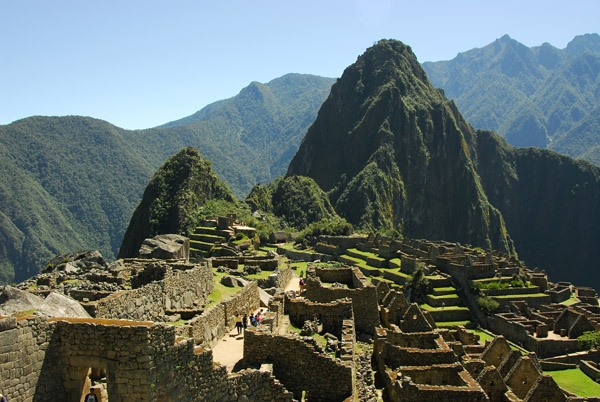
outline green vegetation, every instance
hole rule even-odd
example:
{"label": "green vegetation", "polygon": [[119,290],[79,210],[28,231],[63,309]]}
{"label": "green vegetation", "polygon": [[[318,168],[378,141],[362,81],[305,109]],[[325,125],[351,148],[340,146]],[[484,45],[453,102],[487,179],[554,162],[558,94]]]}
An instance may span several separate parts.
{"label": "green vegetation", "polygon": [[448,97],[454,99],[465,116],[475,127],[493,130],[501,134],[512,144],[519,147],[534,146],[542,148],[548,147],[576,158],[584,157],[596,164],[600,164],[599,153],[589,151],[600,147],[597,137],[600,132],[598,105],[600,99],[595,82],[600,70],[600,55],[597,44],[599,40],[597,34],[577,36],[565,49],[557,49],[548,44],[529,48],[506,36],[483,48],[466,51],[454,60],[424,63],[424,67],[433,84],[444,89]]}
{"label": "green vegetation", "polygon": [[297,236],[296,241],[301,242],[308,240],[315,239],[319,236],[324,235],[330,235],[334,236],[343,235],[350,235],[353,231],[353,227],[343,219],[337,218],[332,219],[321,219],[320,221],[311,223]]}
{"label": "green vegetation", "polygon": [[600,384],[597,383],[590,378],[578,368],[576,369],[550,371],[546,373],[551,375],[559,386],[577,395],[584,397],[594,397],[600,395]]}
{"label": "green vegetation", "polygon": [[27,317],[33,315],[33,313],[37,311],[37,309],[29,309],[31,310],[26,310],[14,313],[10,316],[17,318],[17,319],[20,318]]}
{"label": "green vegetation", "polygon": [[498,308],[499,307],[499,303],[495,300],[489,297],[485,296],[482,296],[477,298],[477,303],[479,307],[483,313],[489,316],[493,315]]}
{"label": "green vegetation", "polygon": [[486,339],[487,340],[491,340],[490,341],[494,339],[494,336],[493,336],[488,333],[484,331],[479,328],[475,329],[469,329],[469,331],[470,331],[478,335],[479,335],[481,344],[485,344]]}
{"label": "green vegetation", "polygon": [[307,75],[289,74],[265,84],[254,83],[234,97],[208,106],[192,116],[164,127],[131,131],[121,129],[101,120],[78,116],[55,117],[33,117],[0,126],[0,198],[3,202],[0,217],[0,237],[4,246],[0,248],[0,284],[19,282],[38,273],[46,261],[58,254],[82,249],[99,250],[107,260],[113,260],[119,251],[125,230],[151,176],[168,157],[191,145],[201,150],[203,155],[214,163],[214,169],[228,184],[238,198],[243,198],[257,182],[267,182],[284,173],[288,163],[329,92],[334,79]]}
{"label": "green vegetation", "polygon": [[217,272],[217,268],[213,268],[214,284],[214,290],[208,298],[209,302],[205,307],[208,308],[231,296],[241,289],[240,287],[228,287],[221,284],[220,281],[224,276],[227,276],[227,274],[221,272]]}
{"label": "green vegetation", "polygon": [[573,293],[570,298],[560,303],[568,306],[579,302],[579,300]]}
{"label": "green vegetation", "polygon": [[587,331],[582,335],[577,338],[580,351],[581,350],[588,350],[593,348],[600,349],[600,331]]}
{"label": "green vegetation", "polygon": [[234,203],[235,199],[228,187],[218,177],[212,170],[212,165],[210,161],[201,158],[199,151],[194,148],[186,148],[167,160],[163,166],[157,170],[144,192],[142,200],[134,212],[127,230],[123,238],[123,243],[119,252],[119,258],[132,257],[136,256],[142,241],[146,238],[165,233],[175,233],[188,236],[198,224],[196,211],[210,200],[216,199]]}
{"label": "green vegetation", "polygon": [[404,287],[407,296],[408,302],[424,303],[426,299],[427,295],[431,289],[429,280],[426,278],[424,268],[418,267],[413,273],[406,283]]}

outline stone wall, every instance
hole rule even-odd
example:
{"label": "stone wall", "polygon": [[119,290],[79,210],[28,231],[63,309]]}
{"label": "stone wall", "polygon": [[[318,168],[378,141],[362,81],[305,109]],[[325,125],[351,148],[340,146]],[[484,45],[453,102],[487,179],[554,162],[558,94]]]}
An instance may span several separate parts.
{"label": "stone wall", "polygon": [[319,402],[340,402],[353,395],[353,361],[343,362],[325,354],[321,354],[311,345],[292,335],[284,335],[276,336],[256,328],[250,328],[245,332],[244,341],[244,360],[249,364],[261,364],[265,362],[272,362],[274,374],[288,390],[292,391],[296,399],[300,399],[303,391],[307,391],[309,400]]}
{"label": "stone wall", "polygon": [[292,269],[289,267],[283,267],[275,270],[275,272],[265,279],[259,279],[258,282],[259,286],[263,288],[267,288],[274,287],[281,290],[285,289],[287,285],[294,275]]}
{"label": "stone wall", "polygon": [[106,298],[83,305],[90,315],[97,318],[116,319],[124,319],[146,321],[165,321],[165,310],[163,292],[163,285],[159,282],[153,282],[143,287],[133,290],[117,292]]}
{"label": "stone wall", "polygon": [[203,304],[214,289],[214,282],[211,269],[206,265],[183,264],[182,267],[189,268],[184,270],[174,269],[169,265],[150,263],[143,268],[144,276],[155,278],[164,269],[162,280],[149,283],[136,289],[117,292],[103,299],[84,304],[87,311],[95,318],[124,319],[146,321],[165,321],[165,310],[191,308],[196,304]]}
{"label": "stone wall", "polygon": [[193,307],[195,303],[198,305],[204,305],[208,297],[214,290],[214,282],[212,270],[206,265],[199,265],[196,268],[182,271],[167,269],[164,281],[165,309],[176,309]]}
{"label": "stone wall", "polygon": [[316,316],[323,325],[323,330],[332,334],[341,339],[342,333],[342,326],[344,319],[352,319],[353,315],[351,302],[340,300],[328,303],[321,303],[313,302],[303,298],[286,299],[285,306],[285,312],[289,317],[292,324],[297,327],[302,328],[304,322],[308,320],[313,320]]}
{"label": "stone wall", "polygon": [[17,320],[13,317],[0,317],[0,390],[9,401],[14,402],[41,400],[40,395],[48,394],[56,396],[56,400],[61,400],[64,396],[64,389],[61,383],[55,380],[57,372],[56,365],[51,364],[52,358],[52,352],[48,352],[49,346],[53,344],[52,336],[54,326],[49,324],[37,317],[32,316]]}
{"label": "stone wall", "polygon": [[367,236],[333,236],[323,235],[318,237],[318,241],[323,243],[336,246],[345,249],[356,248],[358,244],[363,243],[367,240]]}
{"label": "stone wall", "polygon": [[[310,270],[306,280],[306,291],[304,296],[308,299],[321,303],[326,303],[340,299],[349,298],[352,300],[356,329],[359,332],[370,334],[374,334],[375,328],[380,324],[379,315],[377,289],[364,275],[358,268],[337,268],[332,270],[327,279],[343,279],[347,274],[341,272],[345,271],[350,273],[352,282],[354,289],[336,288],[329,288],[324,286],[319,279],[315,279],[316,273],[321,272],[320,268],[314,271]],[[322,271],[328,271],[327,269],[323,269]]]}
{"label": "stone wall", "polygon": [[196,344],[208,347],[213,347],[217,342],[222,337],[235,326],[235,314],[249,314],[259,308],[260,302],[257,282],[252,282],[227,299],[222,301],[206,310],[200,315],[190,320],[186,325],[187,328],[182,329],[186,335],[194,339]]}
{"label": "stone wall", "polygon": [[306,261],[310,262],[319,260],[324,262],[328,261],[335,260],[335,257],[327,254],[318,253],[314,253],[306,251],[294,250],[290,250],[280,247],[277,248],[277,253],[287,257],[291,260],[298,261]]}

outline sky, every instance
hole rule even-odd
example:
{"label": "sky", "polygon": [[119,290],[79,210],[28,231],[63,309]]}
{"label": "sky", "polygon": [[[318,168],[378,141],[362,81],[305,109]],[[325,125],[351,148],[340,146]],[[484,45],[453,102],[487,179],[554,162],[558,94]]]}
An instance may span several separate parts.
{"label": "sky", "polygon": [[77,0],[0,0],[0,125],[33,115],[57,116],[78,115],[95,117],[127,129],[149,128],[190,115],[210,103],[234,96],[252,81],[267,82],[288,73],[304,73],[336,78],[378,39],[398,39],[411,46],[420,62],[453,59],[459,52],[486,45],[506,34],[531,48],[546,42],[563,49],[574,36],[600,31],[600,1],[596,0],[518,0],[409,1],[379,0],[231,1]]}

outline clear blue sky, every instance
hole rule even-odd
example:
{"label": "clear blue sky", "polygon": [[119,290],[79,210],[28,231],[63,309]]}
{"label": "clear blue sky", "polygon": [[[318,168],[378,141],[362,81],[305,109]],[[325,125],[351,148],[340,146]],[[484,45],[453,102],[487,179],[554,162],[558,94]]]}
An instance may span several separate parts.
{"label": "clear blue sky", "polygon": [[399,1],[388,0],[302,1],[175,1],[0,0],[0,125],[33,115],[84,115],[103,119],[123,128],[148,128],[189,115],[212,102],[233,96],[252,81],[265,82],[291,72],[337,77],[368,47],[381,38],[399,39],[410,45],[421,62],[451,59],[459,52],[483,46],[506,34],[528,46],[537,46],[546,41],[562,49],[576,35],[600,31],[600,1],[511,0]]}

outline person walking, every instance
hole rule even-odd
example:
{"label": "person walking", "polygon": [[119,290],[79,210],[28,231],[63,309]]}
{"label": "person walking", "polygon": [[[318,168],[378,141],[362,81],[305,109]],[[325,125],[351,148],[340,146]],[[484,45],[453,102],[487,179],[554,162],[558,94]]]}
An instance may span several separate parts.
{"label": "person walking", "polygon": [[242,330],[242,318],[239,313],[237,314],[236,315],[235,321],[236,323],[237,333],[238,335],[241,334]]}

